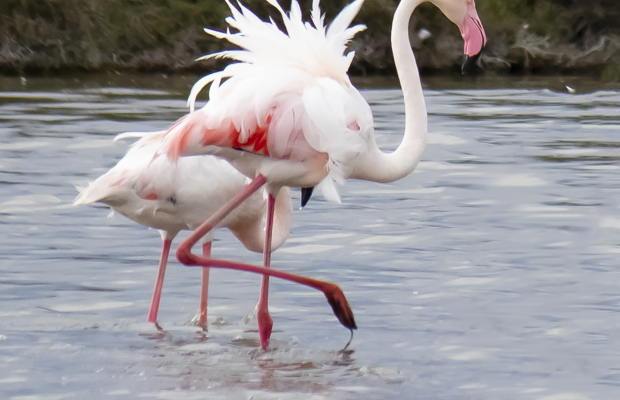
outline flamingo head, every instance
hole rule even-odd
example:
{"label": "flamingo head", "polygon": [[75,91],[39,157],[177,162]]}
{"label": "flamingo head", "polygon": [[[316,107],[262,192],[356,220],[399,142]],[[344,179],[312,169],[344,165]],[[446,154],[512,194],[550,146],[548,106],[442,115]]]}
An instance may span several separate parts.
{"label": "flamingo head", "polygon": [[487,41],[485,32],[477,12],[474,0],[433,0],[433,2],[444,14],[449,19],[459,27],[462,36],[464,40],[464,62],[462,66],[462,71],[464,74],[473,69]]}

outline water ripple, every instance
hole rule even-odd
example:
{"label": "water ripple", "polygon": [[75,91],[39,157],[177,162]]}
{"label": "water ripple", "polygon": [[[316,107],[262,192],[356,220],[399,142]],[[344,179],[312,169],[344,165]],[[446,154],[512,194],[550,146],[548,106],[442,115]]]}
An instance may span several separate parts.
{"label": "water ripple", "polygon": [[[567,83],[529,80],[525,87],[477,90],[449,88],[443,80],[429,80],[426,96],[429,114],[429,141],[416,172],[401,181],[386,185],[349,181],[342,189],[343,206],[333,205],[316,196],[303,211],[296,211],[290,240],[273,255],[273,267],[339,284],[352,304],[359,328],[348,351],[340,351],[349,338],[320,293],[273,278],[270,304],[275,327],[270,353],[259,350],[256,320],[252,318],[261,277],[232,271],[212,270],[208,333],[190,323],[198,310],[200,270],[181,267],[171,256],[159,315],[160,329],[145,322],[161,247],[160,234],[110,214],[106,207],[72,207],[77,189],[115,164],[129,144],[111,142],[118,132],[162,130],[186,112],[185,97],[195,77],[107,77],[46,80],[28,79],[28,87],[1,77],[10,91],[0,92],[0,224],[2,231],[0,272],[0,399],[120,398],[201,399],[383,399],[388,398],[561,400],[616,399],[620,378],[618,333],[620,309],[618,255],[620,251],[620,92],[608,89],[573,96],[541,87],[563,87]],[[399,89],[363,90],[374,112],[378,145],[390,151],[398,146],[404,130],[404,107]],[[214,247],[217,257],[260,264],[262,256],[245,251],[229,232],[218,232]]]}

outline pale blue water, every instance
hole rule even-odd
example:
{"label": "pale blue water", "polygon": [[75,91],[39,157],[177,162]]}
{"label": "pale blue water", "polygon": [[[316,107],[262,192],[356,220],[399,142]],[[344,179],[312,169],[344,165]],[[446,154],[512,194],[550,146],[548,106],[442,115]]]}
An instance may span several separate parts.
{"label": "pale blue water", "polygon": [[[159,234],[118,216],[109,218],[105,207],[72,207],[76,189],[106,171],[126,152],[127,143],[112,143],[113,136],[123,131],[163,129],[185,112],[184,101],[194,77],[95,77],[73,80],[0,78],[0,254],[0,398],[16,400],[97,399],[487,399],[594,400],[619,398],[620,388],[620,92],[589,82],[586,93],[568,94],[561,80],[508,82],[511,89],[471,89],[485,85],[483,78],[465,84],[469,89],[445,89],[453,84],[434,79],[426,92],[430,127],[429,143],[416,173],[390,185],[351,181],[342,188],[343,206],[328,203],[316,195],[305,210],[295,212],[295,224],[288,243],[273,255],[273,267],[339,283],[352,303],[358,326],[349,354],[339,354],[350,333],[339,325],[321,294],[277,279],[272,283],[273,351],[259,351],[255,320],[247,326],[241,321],[257,301],[260,277],[223,270],[212,271],[208,335],[188,323],[198,308],[199,272],[170,260],[159,317],[163,332],[145,322],[160,251]],[[374,111],[380,144],[388,150],[399,144],[404,121],[402,99],[397,89],[373,89],[364,92]],[[214,255],[259,264],[262,256],[245,251],[228,232],[218,232]]]}

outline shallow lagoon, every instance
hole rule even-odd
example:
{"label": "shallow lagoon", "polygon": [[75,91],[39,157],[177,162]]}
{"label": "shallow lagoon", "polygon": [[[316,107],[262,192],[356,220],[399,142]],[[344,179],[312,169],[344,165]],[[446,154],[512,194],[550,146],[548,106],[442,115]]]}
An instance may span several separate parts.
{"label": "shallow lagoon", "polygon": [[[114,75],[71,79],[0,78],[0,219],[2,228],[0,288],[0,397],[13,400],[89,398],[94,399],[385,399],[536,399],[553,400],[616,399],[620,384],[620,271],[617,264],[620,251],[620,91],[578,79],[530,80],[489,83],[482,78],[457,84],[436,78],[426,80],[430,140],[416,173],[389,186],[351,180],[342,189],[342,207],[315,196],[305,210],[295,212],[295,224],[287,244],[273,255],[273,267],[339,283],[352,303],[359,328],[348,353],[339,353],[350,333],[339,325],[321,294],[287,282],[272,280],[273,351],[260,352],[255,320],[246,326],[242,318],[256,305],[260,276],[220,270],[212,271],[208,335],[189,324],[198,307],[199,271],[181,266],[171,257],[159,317],[162,331],[145,322],[159,257],[160,235],[110,212],[104,207],[72,207],[76,189],[106,171],[126,152],[127,143],[111,141],[118,132],[162,129],[184,113],[185,99],[194,77],[118,77]],[[404,122],[402,99],[393,81],[361,81],[374,112],[380,145],[389,150],[398,145]],[[227,232],[217,232],[213,255],[259,264],[262,256],[248,252]],[[568,94],[566,84],[576,88],[577,94]]]}

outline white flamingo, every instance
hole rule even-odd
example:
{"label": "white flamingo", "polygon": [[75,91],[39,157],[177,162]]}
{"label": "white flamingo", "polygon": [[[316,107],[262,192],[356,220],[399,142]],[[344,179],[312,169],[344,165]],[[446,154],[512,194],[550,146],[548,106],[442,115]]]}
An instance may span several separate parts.
{"label": "white flamingo", "polygon": [[[205,57],[226,57],[239,61],[199,80],[192,89],[189,101],[192,111],[168,130],[161,151],[174,160],[186,155],[211,154],[227,159],[234,167],[253,180],[239,196],[215,214],[193,233],[177,250],[177,257],[183,264],[259,271],[254,266],[197,256],[191,253],[191,247],[256,190],[266,185],[268,193],[267,234],[271,228],[271,216],[276,197],[282,187],[320,188],[327,198],[339,201],[336,185],[348,179],[360,179],[378,182],[391,182],[407,176],[415,169],[426,143],[427,115],[419,74],[409,39],[409,20],[416,7],[426,0],[401,0],[394,15],[391,37],[393,53],[406,107],[405,130],[402,142],[393,153],[385,153],[379,149],[374,138],[373,117],[369,106],[350,81],[347,72],[354,53],[344,54],[348,42],[363,26],[349,26],[362,5],[362,0],[351,2],[326,28],[317,0],[313,0],[311,22],[304,23],[298,3],[293,0],[290,13],[284,12],[276,0],[266,0],[280,12],[287,32],[281,31],[274,22],[263,22],[244,6],[238,9],[228,2],[233,15],[226,20],[234,32],[205,31],[218,38],[225,39],[241,48],[210,55]],[[460,30],[464,41],[465,69],[473,65],[487,40],[473,0],[431,0]],[[299,281],[323,290],[342,324],[354,330],[353,316],[340,289]],[[267,305],[268,275],[278,276],[274,271],[264,275],[257,315],[262,346],[268,346],[272,324]],[[199,91],[210,83],[210,100],[201,110],[193,111],[194,101]],[[145,185],[138,190],[149,192],[149,178],[145,177]],[[269,250],[264,254],[265,268],[269,266]]]}
{"label": "white flamingo", "polygon": [[[181,230],[193,230],[242,190],[249,180],[237,171],[226,161],[215,157],[187,157],[174,164],[164,157],[153,158],[161,143],[164,132],[119,135],[117,139],[130,136],[142,136],[131,147],[123,158],[110,170],[98,178],[79,194],[74,204],[104,203],[126,217],[140,224],[161,230],[163,245],[155,287],[147,321],[157,324],[157,317],[168,256],[172,241]],[[267,200],[263,193],[257,192],[245,203],[219,223],[218,227],[228,228],[242,243],[247,249],[256,252],[264,252],[264,217]],[[286,241],[292,222],[292,207],[289,191],[282,191],[276,199],[273,238],[271,249],[275,250]],[[209,268],[205,267],[202,273],[200,308],[197,324],[206,329],[207,319],[207,302],[209,278]],[[139,178],[143,172],[157,177],[151,183],[152,191],[141,198],[136,192]],[[210,256],[213,232],[203,238],[203,256]],[[175,189],[173,193],[162,193],[162,187],[166,187],[173,179]]]}

